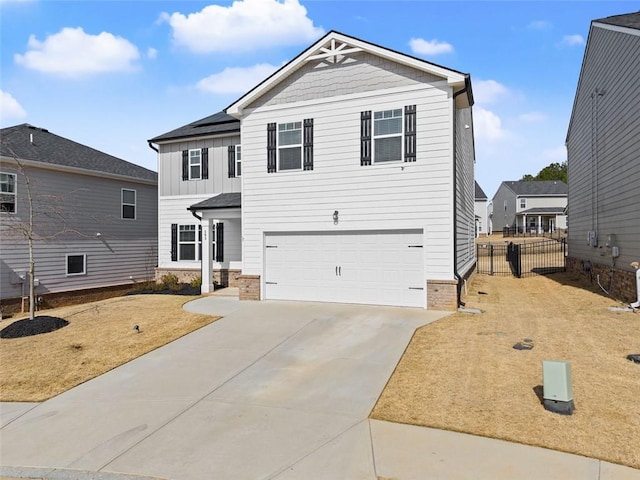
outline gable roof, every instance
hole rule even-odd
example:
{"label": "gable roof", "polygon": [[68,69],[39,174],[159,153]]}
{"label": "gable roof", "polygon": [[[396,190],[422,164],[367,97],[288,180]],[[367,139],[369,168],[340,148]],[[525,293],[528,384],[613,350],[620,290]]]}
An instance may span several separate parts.
{"label": "gable roof", "polygon": [[636,29],[640,30],[640,11],[638,12],[618,15],[602,18],[603,19],[594,20],[595,23],[599,23],[629,28]]}
{"label": "gable roof", "polygon": [[402,53],[332,30],[324,36],[251,90],[223,110],[234,117],[241,117],[242,109],[260,97],[278,83],[304,65],[306,61],[332,57],[363,51],[424,71],[443,78],[458,92],[465,91],[468,105],[474,105],[470,79],[470,75],[451,69]]}
{"label": "gable roof", "polygon": [[147,141],[154,143],[184,138],[236,133],[240,133],[240,121],[222,111],[221,111],[160,135],[153,138]]}
{"label": "gable roof", "polygon": [[487,200],[487,196],[478,183],[475,180],[475,200]]}
{"label": "gable roof", "polygon": [[133,178],[157,183],[157,173],[140,166],[60,136],[54,134],[43,128],[38,128],[27,123],[0,129],[0,152],[2,156],[41,163]]}
{"label": "gable roof", "polygon": [[501,183],[504,185],[517,195],[538,196],[558,196],[567,195],[568,191],[567,184],[561,181],[505,181]]}

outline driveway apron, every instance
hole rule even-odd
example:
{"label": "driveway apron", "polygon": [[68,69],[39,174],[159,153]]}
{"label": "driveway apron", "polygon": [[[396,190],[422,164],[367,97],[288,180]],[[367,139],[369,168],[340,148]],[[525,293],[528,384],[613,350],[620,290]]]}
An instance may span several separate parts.
{"label": "driveway apron", "polygon": [[3,417],[0,452],[1,465],[61,468],[146,475],[175,479],[230,478],[251,479],[285,478],[321,448],[342,453],[334,467],[351,478],[374,478],[368,416],[416,328],[448,314],[415,309],[295,302],[243,302],[227,297],[207,297],[187,304],[186,310],[225,315],[220,320],[39,405],[17,410]]}

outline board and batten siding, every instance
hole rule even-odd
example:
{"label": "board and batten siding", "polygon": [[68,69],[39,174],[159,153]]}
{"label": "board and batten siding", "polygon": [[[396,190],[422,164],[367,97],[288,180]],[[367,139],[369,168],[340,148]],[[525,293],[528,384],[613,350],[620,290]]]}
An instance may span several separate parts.
{"label": "board and batten siding", "polygon": [[[533,208],[563,208],[567,206],[567,195],[553,196],[532,196],[522,195],[517,198],[516,205],[516,210],[518,213]],[[526,198],[526,208],[520,208],[520,199]]]}
{"label": "board and batten siding", "polygon": [[[241,191],[241,177],[228,178],[228,145],[240,145],[240,134],[233,135],[183,141],[176,141],[169,143],[163,143],[159,145],[158,163],[158,187],[160,196],[205,195],[204,199],[219,193],[232,193]],[[182,150],[209,148],[209,178],[204,180],[182,180]]]}
{"label": "board and batten siding", "polygon": [[[452,220],[453,216],[452,187],[453,104],[451,88],[446,86],[416,85],[409,87],[378,91],[247,110],[243,119],[243,236],[244,244],[243,273],[261,275],[263,267],[263,232],[288,231],[342,231],[422,228],[424,235],[427,279],[453,279]],[[375,111],[402,108],[406,105],[417,105],[417,162],[360,166],[360,112],[367,110]],[[302,122],[307,117],[314,120],[313,170],[267,173],[267,123]],[[334,224],[333,211],[339,211],[339,222]]]}
{"label": "board and batten siding", "polygon": [[598,233],[598,244],[603,247],[609,234],[615,234],[621,255],[616,261],[616,267],[631,271],[631,261],[640,261],[640,218],[638,214],[640,202],[640,94],[640,31],[627,29],[627,33],[616,31],[617,27],[593,23],[591,27],[567,139],[568,158],[569,256],[597,263],[611,264],[610,255],[602,256],[603,248],[594,248],[587,244],[587,232],[594,230]]}
{"label": "board and batten siding", "polygon": [[[180,268],[200,270],[200,261],[185,261],[171,262],[171,224],[186,225],[200,225],[201,223],[187,208],[208,198],[213,195],[195,196],[169,197],[159,198],[158,262],[158,268]],[[241,246],[241,225],[240,218],[236,219],[222,219],[224,226],[224,265],[214,262],[214,268],[240,268],[240,265],[230,265],[230,262],[240,262],[242,257]]]}
{"label": "board and batten siding", "polygon": [[[27,166],[24,171],[28,177],[31,187],[35,213],[35,232],[38,238],[35,243],[36,278],[41,282],[36,293],[50,293],[123,284],[152,278],[157,250],[157,186],[126,179],[118,179],[65,172],[53,169]],[[28,221],[28,203],[24,176],[17,172],[10,162],[1,162],[0,171],[7,173],[17,173],[17,214],[0,214],[0,225],[2,240],[0,286],[2,299],[21,295],[21,288],[16,276],[28,270],[28,240],[10,229],[9,225]],[[87,275],[66,276],[66,254],[87,254]],[[121,193],[123,188],[136,191],[136,219],[122,219]]]}
{"label": "board and batten siding", "polygon": [[475,264],[475,227],[474,204],[475,193],[474,172],[473,124],[471,107],[455,110],[455,116],[456,181],[456,206],[457,210],[455,230],[456,242],[456,267],[459,274],[464,277]]}

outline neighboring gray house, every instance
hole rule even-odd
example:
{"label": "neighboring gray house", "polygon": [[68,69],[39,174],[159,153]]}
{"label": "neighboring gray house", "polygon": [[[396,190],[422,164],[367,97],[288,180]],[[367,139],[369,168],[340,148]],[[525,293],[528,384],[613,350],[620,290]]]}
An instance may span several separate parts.
{"label": "neighboring gray house", "polygon": [[570,223],[568,268],[576,272],[585,272],[595,281],[599,278],[603,286],[617,298],[636,301],[635,271],[629,264],[640,260],[640,12],[592,20],[567,135],[569,195],[568,204]]}
{"label": "neighboring gray house", "polygon": [[[159,199],[158,265],[156,275],[158,279],[170,272],[186,282],[202,274],[203,284],[210,289],[213,284],[237,286],[237,278],[241,271],[241,210],[242,148],[240,144],[240,122],[222,111],[150,139],[148,144],[158,152]],[[202,222],[202,211],[215,212],[216,222]],[[202,248],[202,242],[206,239],[208,248]]]}
{"label": "neighboring gray house", "polygon": [[476,237],[482,236],[486,236],[491,234],[490,222],[488,220],[488,207],[487,203],[488,199],[487,196],[476,180],[475,185],[475,198],[474,202],[475,224],[475,233]]}
{"label": "neighboring gray house", "polygon": [[2,243],[0,258],[0,290],[2,299],[17,298],[27,295],[29,251],[24,233],[28,228],[30,203],[33,207],[34,219],[33,223],[36,290],[38,296],[55,293],[127,285],[152,278],[157,256],[157,173],[26,123],[0,130],[0,232]]}
{"label": "neighboring gray house", "polygon": [[498,232],[508,228],[511,234],[543,235],[566,229],[566,218],[565,209],[567,205],[567,185],[561,181],[503,181],[492,199],[491,223],[493,232]]}
{"label": "neighboring gray house", "polygon": [[[469,75],[332,31],[228,107],[225,111],[150,140],[159,149],[160,203],[160,243],[158,272],[172,271],[191,276],[202,270],[202,292],[210,292],[219,276],[239,286],[241,299],[279,299],[410,306],[423,308],[456,309],[462,278],[471,274],[475,265],[474,232],[474,152],[472,115],[473,95]],[[220,237],[223,241],[223,253],[219,253]],[[223,238],[216,226],[223,224]]]}

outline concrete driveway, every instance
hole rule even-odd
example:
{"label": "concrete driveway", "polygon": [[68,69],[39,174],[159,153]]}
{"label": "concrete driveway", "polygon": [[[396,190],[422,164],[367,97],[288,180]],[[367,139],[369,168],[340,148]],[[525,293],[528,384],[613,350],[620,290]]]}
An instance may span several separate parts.
{"label": "concrete driveway", "polygon": [[224,315],[222,319],[172,343],[41,404],[20,404],[3,406],[0,455],[2,466],[42,467],[144,475],[175,479],[196,479],[375,478],[368,415],[417,327],[447,315],[415,309],[293,302],[240,302],[234,298],[212,296],[189,303],[187,310]]}

